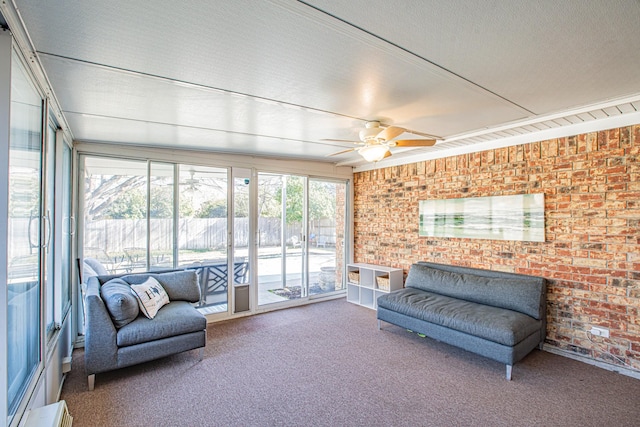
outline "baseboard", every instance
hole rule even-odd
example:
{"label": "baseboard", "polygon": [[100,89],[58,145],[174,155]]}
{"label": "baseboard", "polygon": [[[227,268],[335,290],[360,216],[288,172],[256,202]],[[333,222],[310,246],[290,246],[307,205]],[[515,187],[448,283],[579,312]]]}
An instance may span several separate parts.
{"label": "baseboard", "polygon": [[286,309],[322,302],[327,301],[346,298],[346,292],[337,292],[326,295],[316,295],[311,298],[302,298],[295,300],[289,300],[268,304],[258,309],[235,313],[230,316],[219,317],[215,317],[218,313],[210,316],[206,314],[207,324],[215,323],[220,321],[224,321],[243,317],[247,317],[259,314]]}
{"label": "baseboard", "polygon": [[548,352],[579,361],[588,364],[607,370],[638,379],[640,379],[640,371],[630,368],[622,367],[624,366],[615,365],[600,361],[585,357],[569,351],[556,348],[545,344],[542,349]]}
{"label": "baseboard", "polygon": [[83,335],[78,335],[75,340],[73,346],[74,349],[80,348],[84,348],[85,338],[85,336]]}

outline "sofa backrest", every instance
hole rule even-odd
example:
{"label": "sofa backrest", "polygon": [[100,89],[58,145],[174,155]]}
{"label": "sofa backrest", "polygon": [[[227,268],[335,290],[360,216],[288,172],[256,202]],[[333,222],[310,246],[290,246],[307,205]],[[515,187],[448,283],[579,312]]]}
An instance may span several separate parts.
{"label": "sofa backrest", "polygon": [[546,282],[544,278],[519,274],[425,262],[417,262],[411,266],[405,286],[464,300],[517,311],[539,320],[544,318],[546,309]]}
{"label": "sofa backrest", "polygon": [[130,284],[140,284],[145,282],[149,277],[153,277],[160,283],[167,293],[170,301],[177,300],[181,300],[195,303],[200,300],[200,290],[197,273],[193,270],[178,270],[169,272],[153,273],[132,273],[121,275],[114,275],[98,276],[89,278],[89,281],[97,280],[101,286],[108,281],[115,278],[120,278]]}
{"label": "sofa backrest", "polygon": [[101,262],[96,259],[87,257],[83,261],[84,268],[83,269],[83,277],[87,278],[93,276],[104,275],[108,275],[108,271]]}

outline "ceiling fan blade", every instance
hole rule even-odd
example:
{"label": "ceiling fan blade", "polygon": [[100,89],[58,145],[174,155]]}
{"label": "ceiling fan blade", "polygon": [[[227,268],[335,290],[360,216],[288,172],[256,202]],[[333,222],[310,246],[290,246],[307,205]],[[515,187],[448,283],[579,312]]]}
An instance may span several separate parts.
{"label": "ceiling fan blade", "polygon": [[353,140],[335,139],[320,139],[320,141],[333,142],[337,142],[354,143],[360,143],[360,141]]}
{"label": "ceiling fan blade", "polygon": [[356,150],[356,148],[352,148],[350,149],[344,150],[334,153],[327,155],[327,157],[334,156],[346,153],[351,152]]}
{"label": "ceiling fan blade", "polygon": [[415,139],[413,140],[397,140],[392,142],[396,145],[394,146],[405,147],[423,147],[432,146],[436,144],[437,140],[433,139]]}
{"label": "ceiling fan blade", "polygon": [[405,129],[400,127],[393,126],[389,126],[377,134],[376,138],[381,139],[385,141],[388,141],[400,135],[405,132]]}
{"label": "ceiling fan blade", "polygon": [[409,129],[406,129],[406,132],[409,133],[427,138],[434,139],[443,139],[439,136],[435,135],[421,132]]}
{"label": "ceiling fan blade", "polygon": [[390,150],[388,150],[385,154],[383,158],[383,159],[391,156],[392,154]]}

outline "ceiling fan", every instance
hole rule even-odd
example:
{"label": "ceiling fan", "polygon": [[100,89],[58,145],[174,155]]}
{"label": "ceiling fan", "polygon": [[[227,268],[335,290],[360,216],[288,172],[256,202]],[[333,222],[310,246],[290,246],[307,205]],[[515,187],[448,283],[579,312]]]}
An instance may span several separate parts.
{"label": "ceiling fan", "polygon": [[186,190],[189,191],[196,191],[197,187],[200,182],[200,180],[194,177],[196,171],[192,169],[189,170],[190,178],[183,180],[185,181],[180,181],[179,184],[182,185],[186,186]]}
{"label": "ceiling fan", "polygon": [[352,142],[360,146],[331,154],[328,156],[333,156],[342,154],[353,151],[357,151],[367,162],[377,162],[392,155],[390,147],[424,147],[436,145],[437,139],[418,139],[396,140],[393,139],[405,132],[423,136],[430,136],[419,132],[411,131],[401,127],[393,126],[388,126],[384,127],[379,121],[369,121],[365,123],[365,128],[359,132],[360,141],[353,141],[330,139],[324,139],[327,141]]}

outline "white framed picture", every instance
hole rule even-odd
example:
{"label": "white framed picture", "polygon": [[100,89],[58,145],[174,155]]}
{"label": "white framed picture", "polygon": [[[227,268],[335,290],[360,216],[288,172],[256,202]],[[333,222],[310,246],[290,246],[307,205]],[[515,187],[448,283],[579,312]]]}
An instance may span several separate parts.
{"label": "white framed picture", "polygon": [[419,236],[448,237],[545,242],[544,193],[534,194],[429,200],[419,201]]}

